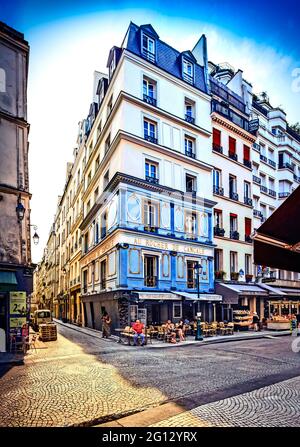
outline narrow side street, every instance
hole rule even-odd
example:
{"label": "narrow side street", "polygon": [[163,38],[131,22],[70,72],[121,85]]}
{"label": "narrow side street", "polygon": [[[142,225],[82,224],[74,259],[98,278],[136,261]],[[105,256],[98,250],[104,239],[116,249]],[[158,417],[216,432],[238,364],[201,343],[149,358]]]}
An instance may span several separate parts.
{"label": "narrow side street", "polygon": [[[0,365],[1,379],[0,426],[52,426],[97,425],[114,421],[126,416],[172,402],[176,405],[177,416],[164,414],[159,420],[149,420],[148,424],[172,425],[245,425],[248,421],[240,415],[249,412],[249,424],[254,421],[258,407],[263,415],[267,407],[272,412],[273,405],[279,421],[269,417],[269,424],[295,425],[300,426],[299,377],[300,355],[291,351],[291,337],[287,336],[257,340],[230,342],[208,346],[177,346],[171,349],[144,349],[140,347],[129,347],[83,334],[59,325],[59,336],[57,342],[39,343],[36,352],[31,350],[26,357],[24,365]],[[261,425],[268,421],[261,417]],[[292,384],[294,389],[291,395]]]}

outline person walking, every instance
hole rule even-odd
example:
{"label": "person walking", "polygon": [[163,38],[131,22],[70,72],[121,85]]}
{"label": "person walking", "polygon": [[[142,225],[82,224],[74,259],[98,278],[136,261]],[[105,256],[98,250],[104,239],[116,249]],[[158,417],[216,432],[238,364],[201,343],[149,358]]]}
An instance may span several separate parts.
{"label": "person walking", "polygon": [[104,312],[101,319],[102,321],[102,337],[105,338],[109,338],[109,337],[111,334],[111,328],[110,330],[111,323],[111,319],[107,312]]}
{"label": "person walking", "polygon": [[256,312],[253,312],[253,329],[256,331],[258,331],[259,318]]}

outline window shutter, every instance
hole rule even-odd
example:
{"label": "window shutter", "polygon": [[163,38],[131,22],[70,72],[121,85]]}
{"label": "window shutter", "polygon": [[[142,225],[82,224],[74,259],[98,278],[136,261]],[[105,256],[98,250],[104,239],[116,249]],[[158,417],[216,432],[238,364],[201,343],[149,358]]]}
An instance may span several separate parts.
{"label": "window shutter", "polygon": [[220,148],[221,144],[221,132],[217,129],[213,128],[213,145],[219,146]]}
{"label": "window shutter", "polygon": [[244,145],[244,160],[249,161],[250,161],[250,147],[246,145]]}
{"label": "window shutter", "polygon": [[246,236],[250,236],[251,232],[251,219],[247,218],[245,218],[245,234]]}
{"label": "window shutter", "polygon": [[231,154],[235,154],[236,152],[236,140],[234,138],[230,137],[229,138],[229,153]]}

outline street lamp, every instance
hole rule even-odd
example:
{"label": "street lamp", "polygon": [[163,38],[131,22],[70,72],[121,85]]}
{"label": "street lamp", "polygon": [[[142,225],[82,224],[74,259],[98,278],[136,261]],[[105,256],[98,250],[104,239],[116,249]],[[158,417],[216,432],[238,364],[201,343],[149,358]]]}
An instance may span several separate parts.
{"label": "street lamp", "polygon": [[18,199],[18,203],[16,207],[16,214],[17,212],[18,221],[21,222],[23,220],[25,212],[25,209],[21,201],[21,197],[19,194]]}
{"label": "street lamp", "polygon": [[39,236],[36,231],[37,230],[37,226],[35,225],[29,225],[32,226],[35,232],[33,236],[33,241],[36,246],[39,242]]}
{"label": "street lamp", "polygon": [[201,331],[201,322],[200,303],[200,274],[202,270],[202,266],[198,261],[194,266],[195,271],[196,269],[197,279],[197,295],[198,299],[197,304],[197,329],[195,339],[197,341],[202,341],[203,339]]}

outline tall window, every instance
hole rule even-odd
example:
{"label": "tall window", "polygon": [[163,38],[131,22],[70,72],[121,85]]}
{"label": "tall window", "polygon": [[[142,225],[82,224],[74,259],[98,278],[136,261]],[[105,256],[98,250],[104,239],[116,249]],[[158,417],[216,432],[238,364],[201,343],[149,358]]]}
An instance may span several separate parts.
{"label": "tall window", "polygon": [[213,149],[218,150],[220,153],[221,143],[221,131],[215,128],[213,128]]}
{"label": "tall window", "polygon": [[113,96],[111,96],[108,103],[107,108],[107,117],[109,116],[112,110],[113,104]]}
{"label": "tall window", "polygon": [[157,284],[157,258],[158,257],[154,256],[145,255],[144,260],[144,275],[145,285],[149,287],[155,287]]}
{"label": "tall window", "polygon": [[156,61],[155,60],[155,41],[151,38],[145,34],[143,34],[142,39],[142,53],[144,57],[145,57],[152,62]]}
{"label": "tall window", "polygon": [[193,64],[185,59],[183,59],[183,79],[188,82],[192,84],[193,84]]}
{"label": "tall window", "polygon": [[238,196],[236,191],[237,187],[237,181],[235,176],[229,175],[229,195],[231,199],[238,200]]}
{"label": "tall window", "polygon": [[223,269],[223,250],[219,249],[215,249],[215,259],[214,257],[215,265],[215,271],[222,271]]}
{"label": "tall window", "polygon": [[147,181],[155,183],[158,183],[158,164],[149,160],[146,160],[145,163],[145,177]]}
{"label": "tall window", "polygon": [[188,174],[186,174],[186,192],[194,192],[196,191],[196,187],[197,181],[196,177]]}
{"label": "tall window", "polygon": [[251,238],[250,237],[252,230],[252,223],[250,218],[245,218],[245,239],[247,242],[251,242]]}
{"label": "tall window", "polygon": [[185,120],[193,124],[194,124],[195,120],[195,103],[190,100],[186,98],[185,99]]}
{"label": "tall window", "polygon": [[238,227],[238,218],[236,214],[232,213],[230,213],[230,237],[233,239],[239,239],[239,236],[237,231]]}
{"label": "tall window", "polygon": [[234,157],[236,154],[236,140],[233,138],[229,136],[229,154],[230,158],[232,156]]}
{"label": "tall window", "polygon": [[195,158],[195,140],[192,138],[188,136],[185,136],[185,154],[190,157],[193,158]]}
{"label": "tall window", "polygon": [[88,270],[84,270],[83,273],[83,292],[86,293],[87,291],[88,275]]}
{"label": "tall window", "polygon": [[214,169],[213,174],[213,185],[217,187],[220,187],[221,185],[221,171],[216,169]]}
{"label": "tall window", "polygon": [[109,134],[105,142],[105,153],[108,151],[111,145],[111,135]]}
{"label": "tall window", "polygon": [[156,105],[156,82],[144,76],[143,79],[143,100],[152,105]]}
{"label": "tall window", "polygon": [[245,254],[245,274],[247,275],[251,275],[252,273],[252,268],[251,255],[247,254]]}
{"label": "tall window", "polygon": [[157,143],[157,125],[155,122],[145,119],[144,120],[144,139],[154,143]]}
{"label": "tall window", "polygon": [[192,261],[188,260],[187,263],[187,287],[190,288],[196,288],[197,286],[197,281],[195,277],[195,266],[197,263],[196,261]]}
{"label": "tall window", "polygon": [[249,183],[245,181],[244,184],[244,197],[248,199],[251,198],[251,194],[250,183]]}
{"label": "tall window", "polygon": [[222,216],[222,210],[216,209],[214,209],[214,226],[217,227],[221,228],[223,227]]}
{"label": "tall window", "polygon": [[109,182],[109,170],[107,170],[104,175],[103,178],[103,191],[106,188]]}
{"label": "tall window", "polygon": [[101,289],[105,289],[106,287],[106,260],[105,260],[101,262],[100,267],[101,281],[100,286],[101,284]]}
{"label": "tall window", "polygon": [[243,148],[244,161],[247,160],[245,161],[250,161],[250,147],[246,145],[244,145]]}
{"label": "tall window", "polygon": [[237,272],[237,252],[230,251],[230,271],[231,273],[236,272]]}

